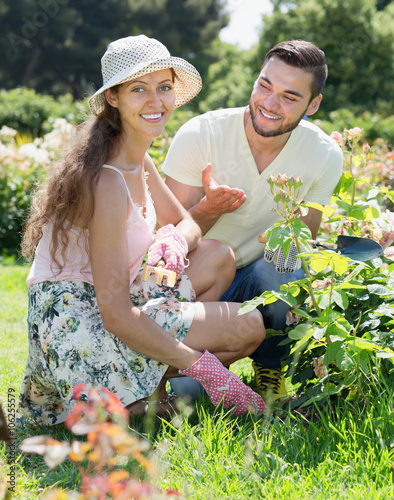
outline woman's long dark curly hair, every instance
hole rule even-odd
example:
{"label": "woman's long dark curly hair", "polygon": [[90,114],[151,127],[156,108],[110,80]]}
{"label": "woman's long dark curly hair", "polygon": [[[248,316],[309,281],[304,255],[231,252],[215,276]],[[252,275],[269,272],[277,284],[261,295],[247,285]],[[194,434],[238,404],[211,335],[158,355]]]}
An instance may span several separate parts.
{"label": "woman's long dark curly hair", "polygon": [[[86,228],[94,213],[94,192],[102,165],[116,153],[122,131],[121,121],[118,109],[111,106],[106,102],[104,110],[96,117],[92,117],[82,124],[60,159],[49,172],[45,184],[34,193],[29,216],[26,224],[21,247],[23,256],[30,260],[34,258],[35,250],[43,234],[44,227],[49,223],[53,224],[52,237],[50,252],[52,260],[61,271],[65,262],[65,252],[69,241],[68,232],[77,222],[81,230]],[[59,247],[61,249],[62,263],[56,257]],[[113,92],[117,92],[118,86],[110,88]],[[88,249],[87,240],[84,247]]]}

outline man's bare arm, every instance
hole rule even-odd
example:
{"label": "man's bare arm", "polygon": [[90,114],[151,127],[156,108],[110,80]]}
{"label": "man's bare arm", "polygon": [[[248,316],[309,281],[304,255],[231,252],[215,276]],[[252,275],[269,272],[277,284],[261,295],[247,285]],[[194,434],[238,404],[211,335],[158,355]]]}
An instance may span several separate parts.
{"label": "man's bare arm", "polygon": [[319,229],[322,217],[322,213],[320,210],[313,208],[309,207],[308,212],[308,214],[299,218],[308,226],[311,231],[313,240],[314,239],[316,239]]}

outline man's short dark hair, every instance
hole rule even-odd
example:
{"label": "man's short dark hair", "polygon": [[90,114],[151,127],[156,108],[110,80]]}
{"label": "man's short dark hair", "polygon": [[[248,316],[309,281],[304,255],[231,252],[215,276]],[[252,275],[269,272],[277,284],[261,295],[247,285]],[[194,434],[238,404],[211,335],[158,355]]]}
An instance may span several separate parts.
{"label": "man's short dark hair", "polygon": [[328,72],[325,53],[314,44],[303,40],[292,40],[288,41],[280,42],[267,52],[263,65],[273,57],[277,57],[287,64],[301,69],[314,75],[313,76],[311,91],[312,95],[311,100],[318,96],[322,91],[326,81]]}

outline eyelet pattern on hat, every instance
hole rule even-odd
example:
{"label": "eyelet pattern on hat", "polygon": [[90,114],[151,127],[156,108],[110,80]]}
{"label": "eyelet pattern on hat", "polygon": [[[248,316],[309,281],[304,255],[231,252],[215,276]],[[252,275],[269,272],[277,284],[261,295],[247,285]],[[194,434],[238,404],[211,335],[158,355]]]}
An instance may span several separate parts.
{"label": "eyelet pattern on hat", "polygon": [[159,41],[141,34],[120,39],[109,44],[105,53],[101,60],[103,80],[103,85],[89,100],[89,106],[92,112],[96,115],[103,111],[105,102],[105,90],[114,86],[153,72],[171,68],[175,71],[176,77],[174,82],[175,100],[175,107],[178,107],[192,99],[201,89],[202,83],[200,74],[193,65],[181,58],[171,56],[166,47]]}

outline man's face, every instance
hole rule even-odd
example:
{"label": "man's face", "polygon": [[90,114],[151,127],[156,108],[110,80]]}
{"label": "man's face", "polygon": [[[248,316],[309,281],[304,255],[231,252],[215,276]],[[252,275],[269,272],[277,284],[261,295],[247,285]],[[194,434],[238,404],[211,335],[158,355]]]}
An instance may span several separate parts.
{"label": "man's face", "polygon": [[290,132],[295,128],[306,114],[311,115],[317,110],[321,100],[321,95],[317,96],[310,103],[311,95],[311,87],[313,75],[301,69],[289,65],[277,58],[273,57],[265,63],[255,84],[251,96],[249,106],[252,122],[256,133],[264,137],[274,137]]}

